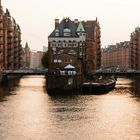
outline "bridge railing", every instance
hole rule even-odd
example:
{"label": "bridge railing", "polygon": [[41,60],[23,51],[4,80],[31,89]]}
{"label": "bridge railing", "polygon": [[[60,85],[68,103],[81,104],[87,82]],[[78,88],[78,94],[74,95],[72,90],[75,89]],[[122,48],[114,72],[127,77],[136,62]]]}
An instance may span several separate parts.
{"label": "bridge railing", "polygon": [[122,68],[118,68],[114,69],[114,66],[113,68],[99,69],[94,71],[93,74],[100,73],[139,73],[140,71],[134,69]]}
{"label": "bridge railing", "polygon": [[48,71],[42,70],[5,70],[1,73],[4,75],[47,75]]}

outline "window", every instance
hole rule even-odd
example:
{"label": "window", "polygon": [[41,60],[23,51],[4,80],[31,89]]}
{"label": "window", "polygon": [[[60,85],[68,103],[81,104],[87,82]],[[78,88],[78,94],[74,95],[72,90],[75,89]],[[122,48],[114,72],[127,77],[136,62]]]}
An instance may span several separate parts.
{"label": "window", "polygon": [[59,35],[59,33],[56,32],[55,35],[57,38]]}
{"label": "window", "polygon": [[58,54],[62,54],[64,50],[60,50],[59,52],[58,50]]}
{"label": "window", "polygon": [[68,37],[71,36],[71,30],[69,28],[65,28],[63,32],[64,32],[64,36],[67,36],[65,37],[69,36]]}
{"label": "window", "polygon": [[82,46],[82,42],[80,41],[79,45]]}
{"label": "window", "polygon": [[71,47],[72,46],[72,42],[70,41],[68,41],[68,46]]}
{"label": "window", "polygon": [[63,61],[59,59],[58,58],[58,63],[61,63]]}
{"label": "window", "polygon": [[54,63],[57,63],[57,59],[54,59]]}
{"label": "window", "polygon": [[77,52],[74,50],[70,50],[68,54],[73,55],[77,55]]}

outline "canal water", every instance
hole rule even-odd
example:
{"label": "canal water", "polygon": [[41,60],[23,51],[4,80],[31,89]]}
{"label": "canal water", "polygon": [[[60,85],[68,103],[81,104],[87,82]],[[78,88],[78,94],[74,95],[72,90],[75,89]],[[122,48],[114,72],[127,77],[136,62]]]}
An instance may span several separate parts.
{"label": "canal water", "polygon": [[49,96],[46,91],[45,80],[43,77],[33,76],[35,77],[24,77],[19,80],[14,80],[6,87],[0,88],[0,140],[140,140],[140,81],[135,81],[127,79],[118,79],[116,87],[114,90],[102,95],[79,95],[81,94],[70,96]]}

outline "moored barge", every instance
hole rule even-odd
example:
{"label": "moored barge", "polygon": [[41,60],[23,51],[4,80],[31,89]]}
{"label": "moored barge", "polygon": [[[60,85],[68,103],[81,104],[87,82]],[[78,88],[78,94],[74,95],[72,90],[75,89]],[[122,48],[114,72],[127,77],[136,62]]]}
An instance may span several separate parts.
{"label": "moored barge", "polygon": [[85,93],[92,93],[97,94],[105,92],[111,90],[115,88],[116,80],[112,79],[107,79],[103,80],[99,80],[91,82],[85,82],[83,83],[81,89],[82,87],[82,92]]}

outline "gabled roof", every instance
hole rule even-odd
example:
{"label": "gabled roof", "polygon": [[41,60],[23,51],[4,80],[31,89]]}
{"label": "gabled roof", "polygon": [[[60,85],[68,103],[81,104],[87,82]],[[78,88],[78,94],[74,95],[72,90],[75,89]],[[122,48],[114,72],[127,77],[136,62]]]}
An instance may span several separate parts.
{"label": "gabled roof", "polygon": [[82,22],[80,22],[76,31],[77,32],[85,32],[85,30],[83,26]]}
{"label": "gabled roof", "polygon": [[[71,35],[72,36],[67,36],[69,37],[79,37],[78,32],[80,32],[81,31],[86,33],[87,40],[88,39],[94,39],[94,34],[95,26],[99,23],[95,20],[91,20],[78,22],[80,23],[78,24],[77,24],[73,21],[72,21],[68,18],[64,18],[59,24],[48,37],[64,37],[64,29],[69,29],[71,32],[70,31]],[[59,36],[55,36],[56,31],[57,32],[59,33]],[[65,37],[67,38],[67,37],[66,35]]]}
{"label": "gabled roof", "polygon": [[72,21],[68,18],[64,18],[60,23],[53,31],[49,36],[50,37],[57,37],[55,35],[55,31],[58,30],[59,30],[59,37],[64,37],[64,29],[69,29],[71,32],[71,36],[69,37],[78,37],[77,33],[76,32],[77,27],[76,26],[74,22],[75,21]]}

